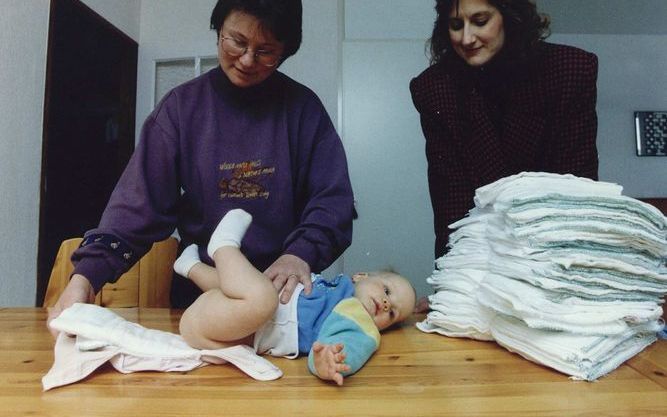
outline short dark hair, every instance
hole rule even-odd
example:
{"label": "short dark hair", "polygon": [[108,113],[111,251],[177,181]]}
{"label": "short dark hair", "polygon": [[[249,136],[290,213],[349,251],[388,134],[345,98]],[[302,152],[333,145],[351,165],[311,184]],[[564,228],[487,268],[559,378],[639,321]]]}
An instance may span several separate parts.
{"label": "short dark hair", "polygon": [[261,22],[263,28],[271,32],[276,39],[284,44],[285,48],[281,60],[283,61],[297,52],[301,44],[302,38],[302,5],[301,0],[218,0],[212,12],[210,22],[210,29],[215,30],[219,38],[221,28],[228,15],[234,11],[246,13],[255,17]]}
{"label": "short dark hair", "polygon": [[[487,0],[490,4],[499,10],[503,18],[505,37],[505,45],[503,49],[512,57],[520,57],[528,55],[539,42],[549,36],[549,27],[550,21],[548,16],[538,13],[536,6],[532,0]],[[435,8],[437,15],[432,34],[429,41],[430,49],[430,57],[431,65],[440,62],[444,56],[451,51],[451,42],[449,34],[449,14],[454,7],[459,8],[459,0],[436,0]]]}

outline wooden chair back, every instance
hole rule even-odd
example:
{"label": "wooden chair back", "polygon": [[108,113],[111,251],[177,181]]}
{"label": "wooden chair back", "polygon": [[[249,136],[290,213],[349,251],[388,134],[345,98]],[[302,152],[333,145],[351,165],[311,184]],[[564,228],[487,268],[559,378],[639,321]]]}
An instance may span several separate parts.
{"label": "wooden chair back", "polygon": [[[170,294],[173,266],[177,254],[178,242],[173,236],[163,241],[155,243],[149,252],[127,272],[121,276],[117,282],[112,284],[106,284],[96,296],[96,304],[107,307],[170,307]],[[53,306],[68,283],[73,270],[73,265],[70,259],[72,254],[80,245],[82,238],[74,238],[63,241],[57,254],[51,273],[43,305],[45,307]]]}

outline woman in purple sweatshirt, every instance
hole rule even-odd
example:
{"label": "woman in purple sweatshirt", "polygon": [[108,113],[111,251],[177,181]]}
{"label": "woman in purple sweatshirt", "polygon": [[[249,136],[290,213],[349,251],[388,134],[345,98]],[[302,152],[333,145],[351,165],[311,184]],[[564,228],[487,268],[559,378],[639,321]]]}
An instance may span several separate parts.
{"label": "woman in purple sweatshirt", "polygon": [[[299,49],[301,41],[302,6],[300,0],[219,0],[211,15],[211,28],[217,32],[219,67],[172,90],[157,106],[145,122],[137,148],[111,196],[98,227],[86,233],[81,246],[72,257],[75,267],[72,278],[51,313],[49,320],[74,302],[90,302],[105,283],[113,282],[143,256],[154,242],[167,238],[177,227],[183,248],[193,243],[203,247],[223,215],[232,208],[242,208],[255,218],[244,240],[242,250],[248,259],[272,281],[277,289],[285,288],[281,301],[286,302],[299,281],[310,291],[310,273],[324,270],[350,245],[352,232],[353,198],[343,146],[321,102],[311,90],[277,71],[278,67]],[[172,288],[172,307],[187,307],[200,293],[188,280],[175,276]],[[204,250],[200,258],[211,265],[211,260]]]}

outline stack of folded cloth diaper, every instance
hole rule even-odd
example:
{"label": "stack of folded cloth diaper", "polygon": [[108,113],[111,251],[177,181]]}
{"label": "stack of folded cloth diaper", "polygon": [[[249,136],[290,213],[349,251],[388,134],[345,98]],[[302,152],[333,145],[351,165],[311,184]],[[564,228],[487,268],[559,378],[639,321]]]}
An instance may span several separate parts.
{"label": "stack of folded cloth diaper", "polygon": [[667,291],[667,219],[653,206],[622,195],[620,186],[567,175],[540,173],[521,173],[479,188],[475,196],[475,206],[466,217],[450,226],[454,231],[450,237],[448,254],[436,260],[436,270],[427,280],[436,290],[429,298],[431,310],[424,322],[416,325],[423,331],[453,336],[495,341],[509,350],[578,379],[594,380],[608,373],[655,341],[657,333],[663,329],[661,304]]}

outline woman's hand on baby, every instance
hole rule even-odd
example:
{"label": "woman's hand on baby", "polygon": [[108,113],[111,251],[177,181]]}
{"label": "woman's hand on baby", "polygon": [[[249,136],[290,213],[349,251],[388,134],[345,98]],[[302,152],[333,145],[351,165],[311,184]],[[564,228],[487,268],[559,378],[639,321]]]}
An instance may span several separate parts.
{"label": "woman's hand on baby", "polygon": [[324,380],[333,380],[337,385],[342,386],[344,377],[342,373],[350,370],[350,366],[344,363],[346,355],[343,351],[344,345],[341,343],[330,345],[323,344],[319,342],[315,342],[312,347],[314,365],[317,376]]}
{"label": "woman's hand on baby", "polygon": [[93,303],[95,299],[95,294],[92,286],[88,280],[83,276],[78,274],[73,275],[68,284],[63,291],[54,306],[48,308],[47,327],[55,339],[59,332],[50,327],[50,322],[61,314],[66,309],[75,303]]}
{"label": "woman's hand on baby", "polygon": [[264,275],[271,279],[275,287],[280,294],[281,290],[280,302],[284,304],[290,300],[296,286],[299,282],[303,284],[305,295],[310,294],[312,288],[311,273],[309,265],[299,257],[290,254],[286,254],[281,256],[268,268],[264,271]]}

